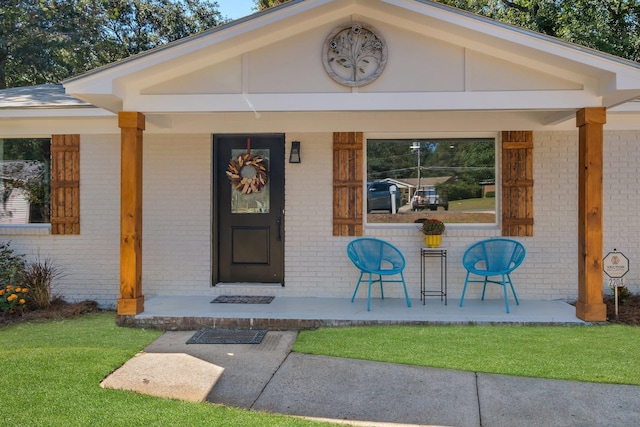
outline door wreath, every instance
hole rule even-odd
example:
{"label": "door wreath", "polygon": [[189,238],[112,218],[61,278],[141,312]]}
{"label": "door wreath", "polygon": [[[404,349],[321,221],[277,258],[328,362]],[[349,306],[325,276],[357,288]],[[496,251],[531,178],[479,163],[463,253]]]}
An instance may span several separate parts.
{"label": "door wreath", "polygon": [[226,173],[232,185],[242,194],[258,193],[262,190],[268,181],[267,164],[266,160],[261,156],[251,154],[248,142],[248,151],[240,156],[232,158],[229,163]]}

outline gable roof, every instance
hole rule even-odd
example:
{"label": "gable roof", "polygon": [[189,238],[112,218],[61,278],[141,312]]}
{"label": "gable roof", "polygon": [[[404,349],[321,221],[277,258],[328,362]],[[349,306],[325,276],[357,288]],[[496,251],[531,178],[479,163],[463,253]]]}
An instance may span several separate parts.
{"label": "gable roof", "polygon": [[3,90],[0,99],[0,109],[11,108],[95,108],[94,106],[77,98],[67,95],[62,85],[58,84],[43,84],[31,86],[7,88]]}
{"label": "gable roof", "polygon": [[0,90],[0,118],[35,117],[50,117],[55,116],[59,117],[70,116],[76,117],[105,116],[112,116],[113,114],[82,100],[66,94],[64,88],[61,84],[42,84],[33,86],[17,87]]}

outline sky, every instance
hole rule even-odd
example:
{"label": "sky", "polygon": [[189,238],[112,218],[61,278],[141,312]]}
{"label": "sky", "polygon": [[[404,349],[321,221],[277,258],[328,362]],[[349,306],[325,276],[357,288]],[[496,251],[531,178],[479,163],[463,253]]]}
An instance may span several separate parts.
{"label": "sky", "polygon": [[219,10],[223,16],[228,17],[232,19],[236,19],[255,13],[252,9],[254,5],[254,0],[216,0],[219,6]]}

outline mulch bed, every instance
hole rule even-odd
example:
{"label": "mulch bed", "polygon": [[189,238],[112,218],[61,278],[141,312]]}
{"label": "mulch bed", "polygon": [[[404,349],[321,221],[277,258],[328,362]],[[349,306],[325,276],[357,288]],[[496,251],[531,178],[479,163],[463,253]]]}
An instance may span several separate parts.
{"label": "mulch bed", "polygon": [[636,326],[640,325],[640,295],[633,295],[621,303],[618,304],[618,317],[615,316],[615,304],[614,297],[610,296],[605,297],[605,303],[607,307],[607,317],[610,323],[614,323],[632,325]]}
{"label": "mulch bed", "polygon": [[0,325],[4,325],[21,322],[30,321],[73,318],[83,314],[99,311],[97,301],[85,301],[74,303],[70,303],[56,297],[51,303],[50,307],[46,309],[34,310],[27,310],[9,314],[0,314]]}

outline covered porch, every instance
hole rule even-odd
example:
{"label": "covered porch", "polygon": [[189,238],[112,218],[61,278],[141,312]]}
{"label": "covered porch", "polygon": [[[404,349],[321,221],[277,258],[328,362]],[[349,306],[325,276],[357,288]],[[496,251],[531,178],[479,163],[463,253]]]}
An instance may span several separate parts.
{"label": "covered porch", "polygon": [[[82,182],[62,182],[59,193],[74,185],[76,197],[64,197],[70,216],[52,222],[78,224],[67,236],[48,236],[48,230],[7,230],[25,250],[55,253],[58,261],[74,268],[63,290],[71,298],[94,298],[110,308],[117,304],[119,323],[193,329],[202,325],[267,326],[272,329],[326,325],[398,323],[576,323],[606,321],[602,256],[616,247],[633,259],[639,256],[637,241],[638,181],[634,166],[640,161],[637,99],[640,94],[640,69],[636,64],[490,21],[430,1],[399,1],[305,0],[285,5],[64,81],[64,92],[70,103],[39,102],[26,109],[9,97],[2,128],[6,137],[71,136],[82,144],[82,153],[65,171],[83,171]],[[422,241],[413,224],[377,224],[366,216],[367,140],[419,140],[451,138],[493,138],[496,189],[495,222],[450,224],[445,241],[450,250],[449,305],[430,298],[423,307],[415,294],[410,310],[401,299],[376,300],[368,313],[365,302],[349,302],[357,274],[345,256],[346,243],[360,235],[388,240],[410,258],[406,281],[418,284],[420,271],[415,259]],[[219,138],[241,135],[245,153],[266,134],[278,134],[277,160],[285,163],[271,169],[269,177],[279,177],[277,193],[286,203],[271,210],[278,216],[267,226],[252,222],[266,242],[261,248],[277,248],[277,277],[251,279],[219,273],[223,267],[247,264],[244,250],[233,251],[227,231],[247,226],[221,222],[230,211],[229,180],[223,175],[232,154]],[[507,316],[503,301],[466,301],[463,309],[457,306],[464,275],[460,261],[466,248],[477,240],[503,236],[516,238],[527,247],[527,258],[518,274],[521,303]],[[317,53],[331,44],[332,31],[346,26],[359,35],[363,24],[382,33],[390,50],[388,66],[375,82],[358,87],[334,80],[324,67],[329,59]],[[271,304],[239,305],[210,304],[217,294],[247,293],[223,287],[248,282],[261,288],[248,293],[274,292],[276,298]],[[295,142],[301,150],[302,163],[286,161]],[[264,283],[284,285],[277,290],[264,290]],[[637,272],[627,278],[637,288]],[[236,248],[246,242],[239,231]],[[294,64],[309,64],[304,73]]]}
{"label": "covered porch", "polygon": [[152,327],[164,330],[196,330],[204,327],[235,328],[266,328],[270,330],[307,329],[322,327],[374,325],[460,325],[483,324],[526,325],[583,325],[588,324],[577,317],[575,307],[563,301],[521,300],[519,305],[513,304],[509,314],[505,313],[504,301],[500,299],[466,299],[463,307],[459,307],[457,297],[449,298],[447,306],[438,298],[427,298],[424,305],[419,298],[411,299],[412,306],[408,308],[403,298],[371,298],[371,311],[367,311],[366,298],[358,298],[352,303],[349,298],[287,297],[276,296],[269,304],[228,304],[210,303],[219,295],[179,296],[158,295],[148,298],[145,302],[144,311],[134,316],[121,316],[121,320],[127,324],[143,327]]}

